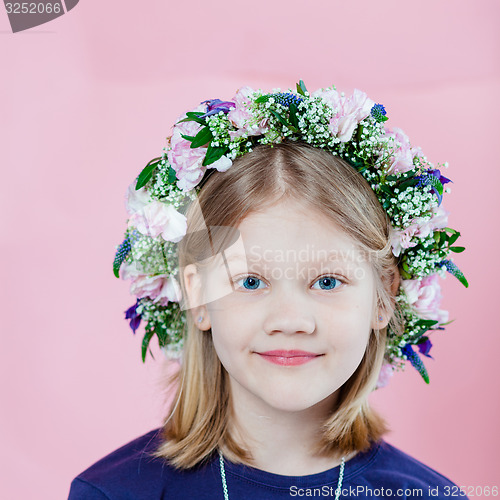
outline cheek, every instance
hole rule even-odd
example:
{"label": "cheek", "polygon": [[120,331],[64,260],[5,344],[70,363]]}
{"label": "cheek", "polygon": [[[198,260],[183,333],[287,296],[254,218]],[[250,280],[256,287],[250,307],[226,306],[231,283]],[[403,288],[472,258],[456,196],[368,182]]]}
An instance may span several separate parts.
{"label": "cheek", "polygon": [[211,322],[211,333],[214,346],[218,356],[225,367],[230,364],[232,359],[240,353],[244,351],[247,346],[247,342],[244,336],[244,330],[241,326],[242,322],[240,316],[228,313],[219,309],[209,311]]}

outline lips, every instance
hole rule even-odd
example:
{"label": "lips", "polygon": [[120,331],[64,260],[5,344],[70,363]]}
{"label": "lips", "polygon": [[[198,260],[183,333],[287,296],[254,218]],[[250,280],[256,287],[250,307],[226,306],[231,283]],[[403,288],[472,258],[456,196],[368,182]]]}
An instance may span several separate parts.
{"label": "lips", "polygon": [[258,355],[267,361],[276,364],[284,366],[295,366],[305,364],[318,358],[323,355],[321,354],[298,350],[272,350],[274,351],[257,352]]}

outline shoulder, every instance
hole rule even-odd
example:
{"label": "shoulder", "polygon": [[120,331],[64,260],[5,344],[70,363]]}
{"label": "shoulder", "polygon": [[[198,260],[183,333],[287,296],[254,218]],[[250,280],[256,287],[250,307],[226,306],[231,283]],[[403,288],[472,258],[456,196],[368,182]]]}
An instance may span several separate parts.
{"label": "shoulder", "polygon": [[162,487],[158,479],[172,471],[166,461],[152,456],[161,441],[161,429],[155,429],[133,440],[99,460],[77,476],[72,482],[69,500],[91,499],[100,500],[106,499],[125,498],[133,491],[137,489],[142,494],[136,498],[151,498],[162,497],[157,490]]}
{"label": "shoulder", "polygon": [[[372,447],[371,453],[365,455],[365,459],[352,478],[354,482],[365,488],[384,488],[389,495],[409,497],[418,496],[425,498],[442,498],[452,496],[463,496],[452,481],[446,477],[415,458],[383,440]],[[390,494],[387,490],[391,490]]]}

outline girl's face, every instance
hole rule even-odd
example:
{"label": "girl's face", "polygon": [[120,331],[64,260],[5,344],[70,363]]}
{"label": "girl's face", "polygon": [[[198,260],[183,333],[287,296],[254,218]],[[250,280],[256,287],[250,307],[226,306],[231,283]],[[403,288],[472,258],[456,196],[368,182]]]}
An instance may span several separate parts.
{"label": "girl's face", "polygon": [[295,201],[285,201],[260,212],[249,215],[239,226],[240,240],[216,258],[204,277],[207,304],[202,314],[205,318],[203,329],[211,328],[215,349],[229,376],[234,404],[265,411],[265,407],[288,412],[305,410],[321,402],[334,401],[338,390],[352,375],[362,360],[372,327],[383,328],[387,323],[378,322],[378,313],[375,309],[375,286],[370,264],[347,235],[322,215],[304,208]]}

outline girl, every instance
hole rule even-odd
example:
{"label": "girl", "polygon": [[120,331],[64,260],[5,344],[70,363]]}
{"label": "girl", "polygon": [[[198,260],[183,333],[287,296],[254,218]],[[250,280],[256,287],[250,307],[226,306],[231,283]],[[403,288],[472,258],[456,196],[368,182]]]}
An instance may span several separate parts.
{"label": "girl", "polygon": [[179,119],[163,155],[148,164],[128,191],[128,229],[114,261],[115,275],[132,280],[131,290],[138,300],[125,314],[134,332],[144,320],[143,361],[154,334],[167,354],[183,353],[180,370],[174,377],[178,390],[165,424],[108,455],[73,479],[69,499],[281,499],[293,497],[448,497],[458,488],[451,481],[384,441],[385,423],[368,405],[369,392],[384,385],[392,372],[408,362],[429,382],[421,357],[430,355],[430,333],[446,325],[447,313],[439,309],[439,279],[449,270],[467,287],[467,282],[448,255],[463,248],[452,246],[460,234],[447,227],[447,213],[441,206],[443,187],[448,181],[399,130],[385,130],[386,110],[359,91],[348,97],[331,88],[309,93],[301,80],[295,92],[262,94],[245,86],[231,101],[209,100]]}

